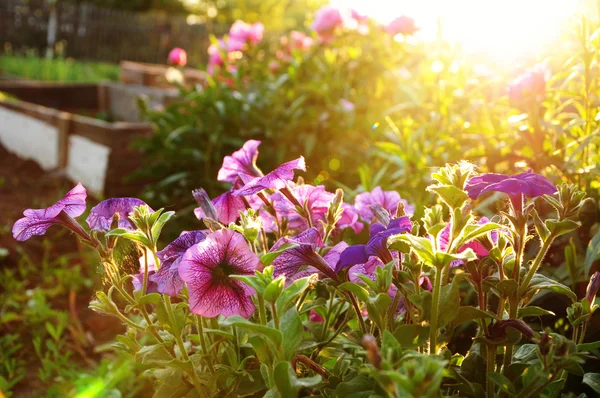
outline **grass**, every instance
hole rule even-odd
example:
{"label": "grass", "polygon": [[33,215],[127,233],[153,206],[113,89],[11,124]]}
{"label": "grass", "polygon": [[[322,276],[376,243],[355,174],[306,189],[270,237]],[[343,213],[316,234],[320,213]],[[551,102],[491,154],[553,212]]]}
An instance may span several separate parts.
{"label": "grass", "polygon": [[32,55],[21,56],[15,55],[0,55],[0,76],[4,76],[15,78],[60,82],[86,82],[90,83],[108,80],[118,81],[119,73],[119,69],[118,65],[106,63],[77,61],[69,58],[62,58],[48,59]]}

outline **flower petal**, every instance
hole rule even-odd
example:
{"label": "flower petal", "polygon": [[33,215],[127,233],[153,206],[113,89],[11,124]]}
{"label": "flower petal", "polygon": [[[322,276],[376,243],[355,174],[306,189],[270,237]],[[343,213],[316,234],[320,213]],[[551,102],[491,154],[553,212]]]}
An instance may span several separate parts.
{"label": "flower petal", "polygon": [[287,186],[287,182],[294,178],[294,170],[299,170],[306,171],[306,167],[304,157],[301,156],[300,158],[287,162],[281,165],[274,170],[263,177],[258,177],[252,180],[234,194],[238,196],[245,196],[255,194],[264,189],[270,189],[279,190],[284,188]]}
{"label": "flower petal", "polygon": [[230,156],[225,157],[221,168],[218,173],[217,177],[218,181],[234,183],[236,180],[239,174],[246,174],[254,177],[258,177],[262,175],[256,166],[256,161],[258,157],[258,148],[262,141],[252,140],[248,140],[241,149],[235,152]]}
{"label": "flower petal", "polygon": [[[113,217],[115,214],[119,214],[119,218],[118,227],[133,230],[136,228],[129,218],[129,214],[133,211],[134,207],[138,206],[147,205],[144,201],[136,198],[126,198],[115,198],[104,200],[92,208],[86,221],[91,229],[101,231],[110,231]],[[154,210],[150,209],[152,213]]]}

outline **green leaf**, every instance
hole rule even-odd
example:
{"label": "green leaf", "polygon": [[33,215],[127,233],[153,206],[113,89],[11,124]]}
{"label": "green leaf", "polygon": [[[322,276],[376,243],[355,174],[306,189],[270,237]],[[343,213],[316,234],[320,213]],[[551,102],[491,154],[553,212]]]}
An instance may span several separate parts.
{"label": "green leaf", "polygon": [[388,238],[388,247],[391,249],[396,250],[395,245],[396,242],[403,242],[409,244],[410,246],[421,261],[430,266],[435,266],[434,248],[432,241],[426,238],[422,237],[412,236],[414,235],[401,234],[403,235],[394,235]]}
{"label": "green leaf", "polygon": [[506,279],[501,281],[496,285],[496,289],[502,294],[507,297],[510,296],[518,290],[518,284],[515,280],[511,279]]}
{"label": "green leaf", "polygon": [[478,319],[486,318],[487,319],[497,319],[496,315],[488,311],[483,311],[477,308],[469,306],[461,306],[458,311],[458,314],[454,320],[454,324],[458,325],[462,323]]}
{"label": "green leaf", "polygon": [[140,304],[158,304],[161,300],[161,294],[157,293],[151,293],[137,299]]}
{"label": "green leaf", "polygon": [[535,208],[532,211],[533,218],[536,231],[542,242],[545,242],[550,234],[550,232],[544,223],[539,216]]}
{"label": "green leaf", "polygon": [[282,342],[282,335],[280,331],[276,329],[263,325],[255,324],[240,316],[232,316],[225,319],[222,323],[223,326],[236,326],[243,329],[247,330],[266,337],[270,339],[278,346],[280,346]]}
{"label": "green leaf", "polygon": [[570,232],[578,228],[582,223],[570,220],[565,220],[561,221],[557,220],[545,220],[545,224],[548,230],[556,237],[557,237]]}
{"label": "green leaf", "polygon": [[460,208],[468,198],[467,193],[453,185],[435,185],[427,188],[427,190],[436,194],[452,209],[456,208]]}
{"label": "green leaf", "polygon": [[278,313],[284,313],[288,308],[294,304],[294,300],[306,290],[310,285],[313,278],[311,275],[307,277],[301,278],[295,281],[288,286],[283,291],[276,301],[276,305]]}
{"label": "green leaf", "polygon": [[[466,226],[460,239],[461,242],[469,242],[489,232],[502,228],[502,225],[495,223],[490,222],[485,224],[474,224]],[[462,245],[456,245],[456,247],[460,247]]]}
{"label": "green leaf", "polygon": [[516,391],[514,386],[510,380],[503,375],[499,373],[495,372],[488,372],[487,375],[488,379],[496,385],[503,391],[508,394],[512,396],[516,395]]}
{"label": "green leaf", "polygon": [[534,306],[527,306],[529,307],[524,307],[519,309],[518,312],[518,318],[528,317],[532,316],[555,315],[552,311],[549,311],[540,307]]}
{"label": "green leaf", "polygon": [[183,370],[170,368],[168,369],[159,369],[154,371],[154,375],[156,379],[155,386],[155,390],[152,398],[178,398],[186,396],[188,394],[192,387],[183,381]]}
{"label": "green leaf", "polygon": [[353,293],[363,302],[368,302],[369,298],[369,293],[366,289],[359,285],[355,283],[351,282],[345,282],[338,286],[339,290]]}
{"label": "green leaf", "polygon": [[584,265],[585,276],[588,276],[593,263],[600,258],[600,230],[594,236],[588,245],[586,252],[585,260]]}
{"label": "green leaf", "polygon": [[297,397],[300,389],[304,387],[313,387],[321,382],[321,376],[314,376],[314,377],[298,379],[292,367],[290,362],[284,361],[277,364],[274,369],[274,378],[277,389],[282,397],[289,398]]}
{"label": "green leaf", "polygon": [[152,247],[151,243],[142,231],[137,230],[133,231],[129,231],[122,228],[118,228],[108,232],[105,236],[116,236],[128,239],[132,241],[140,243],[147,247]]}
{"label": "green leaf", "polygon": [[423,326],[412,324],[401,324],[394,330],[393,334],[396,339],[400,343],[403,348],[413,348],[424,344],[428,338],[429,328],[428,326]]}
{"label": "green leaf", "polygon": [[169,211],[160,215],[160,216],[152,226],[151,231],[152,237],[156,242],[160,236],[161,233],[164,226],[175,213],[174,211]]}
{"label": "green leaf", "polygon": [[459,283],[467,275],[463,273],[456,276],[449,285],[443,286],[440,293],[438,312],[438,328],[441,328],[447,325],[455,319],[458,314],[460,306],[460,294]]}
{"label": "green leaf", "polygon": [[304,329],[296,308],[292,307],[282,316],[280,323],[280,328],[283,339],[283,348],[285,357],[291,359],[297,347],[299,346],[303,339]]}
{"label": "green leaf", "polygon": [[376,393],[374,392],[375,386],[374,381],[370,378],[366,376],[360,375],[355,377],[350,378],[348,381],[338,384],[335,390],[335,397],[356,398],[367,398],[371,397]]}
{"label": "green leaf", "polygon": [[286,243],[281,246],[280,246],[278,250],[271,252],[268,253],[264,255],[260,258],[261,263],[264,264],[265,267],[270,265],[277,257],[286,251],[295,248],[299,246],[298,244],[294,243]]}
{"label": "green leaf", "polygon": [[165,348],[163,344],[155,344],[157,345],[144,346],[137,352],[135,356],[136,362],[139,362],[143,364],[150,364],[163,363],[168,362],[173,359],[172,357]]}
{"label": "green leaf", "polygon": [[587,352],[600,348],[600,341],[596,341],[596,342],[585,343],[579,344],[577,346],[577,351],[580,352]]}
{"label": "green leaf", "polygon": [[561,294],[568,296],[573,302],[577,301],[577,297],[575,293],[568,287],[545,276],[541,274],[535,274],[530,283],[528,289],[528,293],[532,293],[537,290],[549,290]]}
{"label": "green leaf", "polygon": [[537,344],[523,344],[518,348],[514,354],[514,359],[519,362],[525,363],[529,363],[538,359],[537,352]]}

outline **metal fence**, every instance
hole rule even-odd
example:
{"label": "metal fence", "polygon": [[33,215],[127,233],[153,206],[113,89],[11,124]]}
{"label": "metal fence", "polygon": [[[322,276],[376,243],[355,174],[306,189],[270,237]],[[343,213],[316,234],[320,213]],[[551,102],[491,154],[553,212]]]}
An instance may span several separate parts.
{"label": "metal fence", "polygon": [[62,55],[77,59],[110,62],[118,62],[122,60],[157,63],[164,63],[168,53],[173,47],[181,47],[188,50],[191,62],[200,62],[205,61],[210,34],[221,35],[227,31],[227,27],[211,24],[188,24],[183,16],[171,17],[153,14],[134,13],[125,11],[104,9],[86,3],[78,4],[59,2],[54,6],[43,0],[0,0],[0,53],[3,49],[10,48],[16,52],[30,50],[43,54],[58,47]]}

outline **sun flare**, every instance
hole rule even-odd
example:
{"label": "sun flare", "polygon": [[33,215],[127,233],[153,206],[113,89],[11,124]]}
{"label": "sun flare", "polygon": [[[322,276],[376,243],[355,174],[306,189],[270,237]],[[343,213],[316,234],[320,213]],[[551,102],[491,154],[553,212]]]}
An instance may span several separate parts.
{"label": "sun flare", "polygon": [[587,0],[459,0],[454,1],[438,0],[404,1],[372,0],[368,2],[361,0],[334,0],[333,4],[342,7],[349,7],[368,15],[383,23],[387,23],[392,19],[400,15],[408,15],[414,18],[421,29],[419,35],[424,39],[434,39],[438,34],[440,25],[442,36],[447,40],[461,44],[466,51],[484,54],[499,60],[512,61],[542,50],[548,46],[559,43],[566,27],[567,22],[578,14],[587,10],[586,16],[591,17],[589,10],[593,8],[594,2]]}

